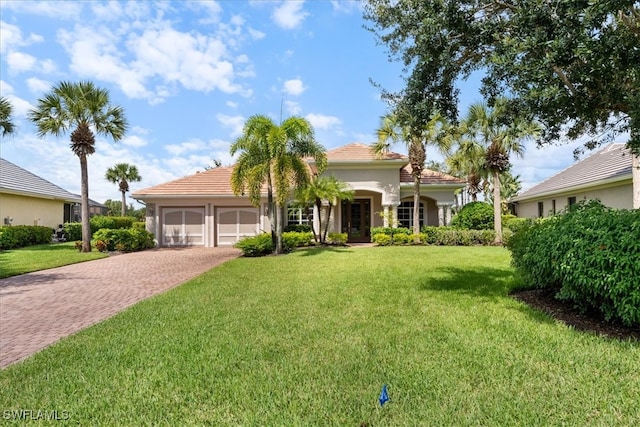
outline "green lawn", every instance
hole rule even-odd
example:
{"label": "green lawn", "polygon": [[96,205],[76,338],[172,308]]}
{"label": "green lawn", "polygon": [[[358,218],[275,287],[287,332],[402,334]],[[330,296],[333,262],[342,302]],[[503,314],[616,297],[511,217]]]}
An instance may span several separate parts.
{"label": "green lawn", "polygon": [[61,266],[105,257],[109,255],[95,251],[88,253],[80,253],[75,247],[75,242],[49,244],[32,246],[13,250],[0,251],[0,279],[17,275]]}
{"label": "green lawn", "polygon": [[[277,426],[375,426],[476,425],[480,426],[633,425],[640,422],[640,344],[614,341],[574,331],[506,296],[518,284],[509,265],[509,252],[496,247],[383,247],[303,250],[287,256],[233,260],[169,292],[143,302],[113,318],[62,341],[27,360],[0,372],[0,410],[55,410],[68,416],[74,425],[252,425]],[[390,400],[382,409],[377,401],[382,385],[387,383]]]}

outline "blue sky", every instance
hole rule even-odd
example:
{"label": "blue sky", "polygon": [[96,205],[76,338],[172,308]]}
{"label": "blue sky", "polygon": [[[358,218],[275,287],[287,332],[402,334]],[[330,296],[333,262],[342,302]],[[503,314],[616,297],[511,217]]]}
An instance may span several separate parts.
{"label": "blue sky", "polygon": [[[27,112],[56,82],[89,80],[110,91],[112,102],[124,108],[131,128],[120,143],[98,137],[96,153],[89,158],[90,198],[102,202],[108,199],[121,200],[118,188],[104,179],[105,171],[117,163],[126,162],[138,166],[143,181],[130,185],[133,191],[202,171],[216,159],[227,165],[234,163],[228,147],[239,136],[245,119],[256,114],[265,114],[277,121],[292,115],[305,116],[315,128],[317,140],[328,149],[354,142],[371,143],[385,106],[370,79],[393,91],[402,88],[401,65],[389,62],[384,47],[376,45],[374,35],[365,29],[359,1],[175,1],[148,2],[50,1],[41,2],[1,0],[0,5],[0,94],[12,102],[17,133],[1,139],[0,156],[74,193],[80,193],[80,164],[69,148],[69,137],[38,139],[34,126],[25,119]],[[526,188],[572,164],[574,144],[538,149],[529,146],[523,160],[514,159],[514,173],[519,174]],[[461,114],[472,103],[481,101],[475,82],[461,83]],[[440,160],[438,153],[429,152],[428,159]],[[394,150],[405,152],[400,144]]]}

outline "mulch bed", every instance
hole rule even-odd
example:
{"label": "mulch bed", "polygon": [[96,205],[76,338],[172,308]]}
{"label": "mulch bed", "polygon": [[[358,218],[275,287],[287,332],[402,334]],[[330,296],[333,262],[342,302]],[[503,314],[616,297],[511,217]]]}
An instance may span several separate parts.
{"label": "mulch bed", "polygon": [[530,289],[513,292],[511,296],[534,308],[542,311],[550,316],[571,326],[578,330],[593,333],[602,336],[623,340],[640,340],[640,327],[625,327],[624,325],[607,323],[598,313],[586,313],[582,314],[569,303],[557,300],[553,297],[557,291],[554,289]]}

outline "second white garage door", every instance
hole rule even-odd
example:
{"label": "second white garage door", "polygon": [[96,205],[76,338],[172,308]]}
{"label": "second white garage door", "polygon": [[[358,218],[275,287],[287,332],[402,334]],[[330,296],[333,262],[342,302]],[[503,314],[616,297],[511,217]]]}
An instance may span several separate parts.
{"label": "second white garage door", "polygon": [[255,235],[259,233],[259,212],[257,208],[248,208],[218,208],[216,220],[217,228],[217,244],[221,246],[227,246],[231,245],[243,237]]}

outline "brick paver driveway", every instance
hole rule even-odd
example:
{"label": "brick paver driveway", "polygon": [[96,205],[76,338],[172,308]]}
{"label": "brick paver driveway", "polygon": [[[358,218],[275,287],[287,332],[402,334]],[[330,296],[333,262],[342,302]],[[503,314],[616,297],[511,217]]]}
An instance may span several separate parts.
{"label": "brick paver driveway", "polygon": [[172,288],[240,254],[238,250],[230,248],[196,248],[168,249],[162,248],[127,254],[115,255],[110,257],[32,273],[0,280],[0,368],[21,360],[64,337],[105,319],[142,300]]}

